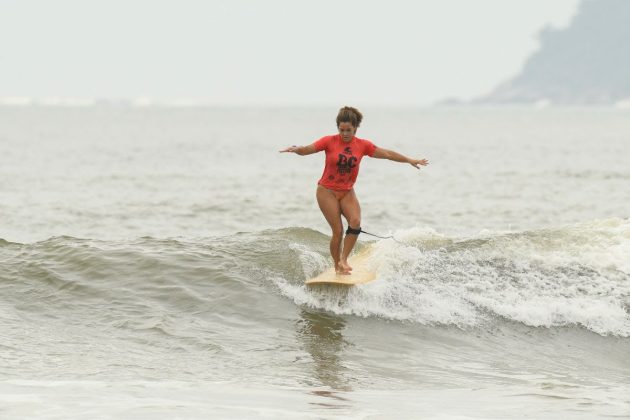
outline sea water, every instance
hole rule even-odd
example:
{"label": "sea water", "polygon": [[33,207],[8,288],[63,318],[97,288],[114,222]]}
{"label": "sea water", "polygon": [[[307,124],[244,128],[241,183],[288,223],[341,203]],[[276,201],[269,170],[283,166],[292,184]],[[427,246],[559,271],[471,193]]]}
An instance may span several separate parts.
{"label": "sea water", "polygon": [[371,247],[376,281],[350,289],[307,289],[302,282],[329,267],[329,230],[313,196],[323,168],[323,154],[300,156],[277,152],[292,144],[306,144],[335,131],[335,109],[131,107],[98,105],[86,107],[0,107],[0,418],[134,418],[593,418],[630,416],[630,112],[611,108],[450,108],[362,109],[365,119],[357,134],[381,147],[431,161],[419,171],[409,165],[364,157],[356,186],[365,230],[391,239],[360,236],[358,247]]}

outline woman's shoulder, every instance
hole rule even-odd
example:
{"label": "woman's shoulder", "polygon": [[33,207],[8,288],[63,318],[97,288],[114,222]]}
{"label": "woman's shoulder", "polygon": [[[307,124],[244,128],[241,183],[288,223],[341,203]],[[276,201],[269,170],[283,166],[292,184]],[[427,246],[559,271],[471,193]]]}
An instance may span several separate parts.
{"label": "woman's shoulder", "polygon": [[376,148],[376,147],[372,141],[367,139],[357,138],[355,136],[355,138],[363,149],[363,153],[372,156]]}
{"label": "woman's shoulder", "polygon": [[315,150],[320,151],[328,148],[331,143],[332,142],[333,142],[336,135],[328,135],[322,137],[318,140],[314,142]]}
{"label": "woman's shoulder", "polygon": [[335,139],[338,135],[339,134],[333,134],[329,135],[326,135],[320,138],[318,141],[331,141]]}
{"label": "woman's shoulder", "polygon": [[355,138],[360,144],[365,145],[373,145],[373,142],[371,140],[355,137]]}

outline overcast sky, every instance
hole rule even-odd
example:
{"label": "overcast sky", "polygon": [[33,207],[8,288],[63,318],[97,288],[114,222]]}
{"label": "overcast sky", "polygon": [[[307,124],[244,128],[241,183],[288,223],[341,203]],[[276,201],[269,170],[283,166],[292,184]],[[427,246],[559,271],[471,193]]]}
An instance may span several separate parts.
{"label": "overcast sky", "polygon": [[176,0],[0,0],[0,97],[151,98],[158,100],[191,99],[215,104],[288,105],[427,105],[446,97],[466,99],[485,93],[501,82],[518,73],[524,61],[538,46],[536,34],[545,24],[564,28],[575,13],[579,0],[348,0]]}

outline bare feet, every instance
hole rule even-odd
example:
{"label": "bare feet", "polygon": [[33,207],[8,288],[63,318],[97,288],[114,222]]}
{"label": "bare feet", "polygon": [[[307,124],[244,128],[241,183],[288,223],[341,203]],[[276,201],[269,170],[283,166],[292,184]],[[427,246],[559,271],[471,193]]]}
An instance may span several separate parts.
{"label": "bare feet", "polygon": [[345,266],[340,262],[336,265],[335,269],[336,273],[340,275],[350,275],[351,273],[351,267],[349,270],[348,267],[349,267],[346,262]]}
{"label": "bare feet", "polygon": [[348,261],[341,261],[338,263],[338,267],[345,272],[349,273],[348,274],[352,271],[352,267],[346,262]]}

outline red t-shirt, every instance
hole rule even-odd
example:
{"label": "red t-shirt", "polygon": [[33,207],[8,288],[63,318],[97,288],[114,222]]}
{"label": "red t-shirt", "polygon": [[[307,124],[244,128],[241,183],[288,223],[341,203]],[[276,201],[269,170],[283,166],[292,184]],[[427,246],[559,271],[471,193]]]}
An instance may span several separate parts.
{"label": "red t-shirt", "polygon": [[376,147],[371,141],[354,137],[347,143],[343,141],[342,136],[338,134],[324,137],[314,143],[315,149],[319,151],[325,150],[326,154],[325,168],[322,176],[318,183],[326,188],[336,190],[347,191],[351,190],[356,180],[359,171],[359,167],[362,157],[366,155],[372,157]]}

